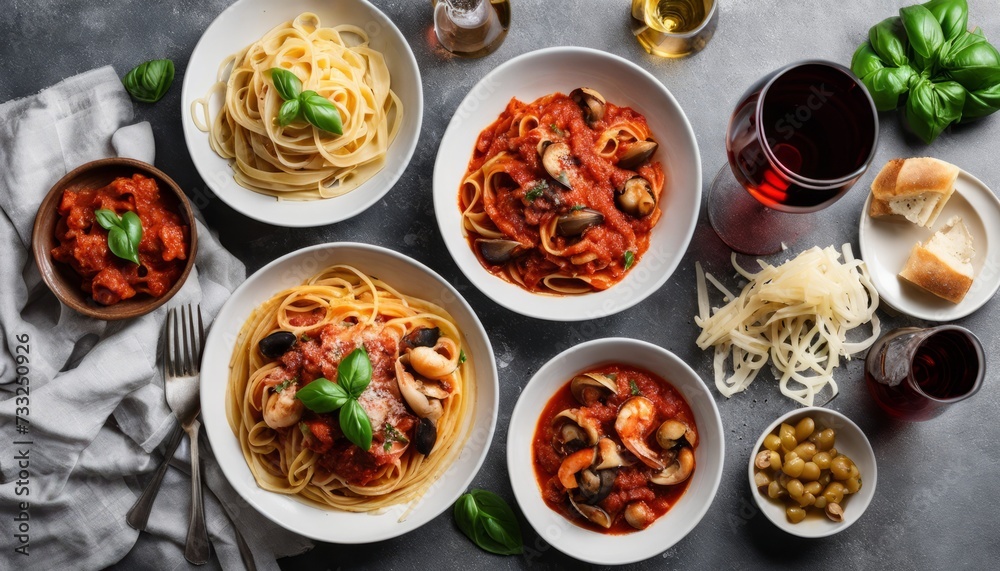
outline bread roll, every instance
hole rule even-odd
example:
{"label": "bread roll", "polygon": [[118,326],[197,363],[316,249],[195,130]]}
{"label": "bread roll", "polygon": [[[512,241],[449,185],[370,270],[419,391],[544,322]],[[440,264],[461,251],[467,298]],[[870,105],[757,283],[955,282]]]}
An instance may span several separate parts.
{"label": "bread roll", "polygon": [[952,164],[933,158],[911,158],[907,159],[893,159],[886,164],[871,184],[872,198],[868,215],[875,217],[899,215],[920,226],[929,227],[933,225],[953,192],[959,169]]}
{"label": "bread roll", "polygon": [[959,216],[955,216],[924,245],[918,242],[914,247],[904,269],[899,273],[900,277],[942,298],[957,304],[963,300],[973,281],[974,271],[970,261],[974,255],[974,250],[971,235]]}

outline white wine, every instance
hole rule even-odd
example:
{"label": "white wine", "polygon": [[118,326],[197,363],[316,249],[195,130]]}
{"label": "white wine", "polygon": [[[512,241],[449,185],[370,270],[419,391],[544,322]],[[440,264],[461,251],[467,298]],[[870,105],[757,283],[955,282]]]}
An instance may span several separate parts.
{"label": "white wine", "polygon": [[694,30],[706,19],[707,11],[706,0],[633,0],[633,8],[637,4],[643,5],[643,15],[642,19],[648,26],[661,32],[680,34]]}
{"label": "white wine", "polygon": [[442,47],[453,54],[464,57],[482,57],[494,51],[504,40],[510,24],[510,0],[434,0],[434,24],[436,36]]}
{"label": "white wine", "polygon": [[632,16],[631,28],[641,45],[651,54],[666,57],[681,57],[700,51],[712,36],[716,27],[718,15],[716,0],[632,0],[631,16]]}

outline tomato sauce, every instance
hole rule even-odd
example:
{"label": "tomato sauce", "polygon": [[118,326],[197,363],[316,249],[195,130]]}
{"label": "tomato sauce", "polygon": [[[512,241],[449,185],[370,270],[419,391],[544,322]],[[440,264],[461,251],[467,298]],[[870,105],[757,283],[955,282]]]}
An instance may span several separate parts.
{"label": "tomato sauce", "polygon": [[[493,177],[494,201],[480,199],[481,205],[472,205],[473,211],[482,210],[506,239],[518,241],[528,250],[511,260],[523,283],[510,279],[507,264],[494,264],[484,258],[474,242],[483,236],[467,228],[470,245],[484,267],[495,275],[514,282],[530,291],[550,291],[541,281],[553,273],[591,277],[591,289],[605,289],[621,280],[648,248],[650,232],[660,217],[659,205],[650,215],[638,218],[621,211],[615,204],[615,191],[636,174],[646,177],[659,197],[665,178],[660,162],[648,162],[634,170],[621,169],[617,163],[628,148],[624,140],[612,157],[599,155],[598,143],[606,130],[626,125],[640,133],[649,134],[645,117],[630,108],[606,104],[604,118],[590,126],[584,119],[580,106],[566,95],[557,92],[528,104],[512,99],[496,121],[480,133],[465,177],[480,170],[486,162],[504,152],[513,159],[504,163],[503,174]],[[557,217],[582,208],[594,210],[604,215],[603,222],[578,237],[554,236],[553,247],[564,252],[558,256],[543,250],[540,232]],[[568,143],[573,158],[565,173],[573,188],[562,186],[544,169],[538,148],[542,140]],[[518,124],[525,116],[538,117],[538,126],[523,133]],[[465,190],[460,192],[459,207],[464,213],[469,206]]]}
{"label": "tomato sauce", "polygon": [[[161,193],[156,180],[135,173],[131,178],[120,177],[100,189],[64,190],[58,209],[59,217],[54,235],[58,244],[51,252],[53,259],[71,266],[81,278],[81,288],[100,304],[110,305],[143,293],[157,298],[167,293],[183,272],[189,253],[190,229],[181,217],[175,200]],[[139,265],[113,255],[108,246],[108,232],[96,222],[95,211],[100,209],[109,209],[120,215],[127,211],[134,211],[142,222],[143,236],[138,248]]]}
{"label": "tomato sauce", "polygon": [[[576,525],[601,533],[617,535],[638,531],[624,519],[623,510],[629,502],[642,500],[650,507],[655,521],[672,508],[687,489],[690,478],[672,487],[650,483],[649,478],[656,471],[638,461],[623,446],[614,426],[620,405],[633,396],[633,389],[653,402],[656,413],[654,427],[671,418],[681,421],[696,429],[693,412],[677,390],[667,382],[647,371],[632,366],[608,365],[587,372],[600,373],[614,379],[618,386],[617,394],[584,407],[573,396],[568,381],[546,404],[537,424],[532,446],[534,468],[537,481],[546,505]],[[606,529],[587,520],[570,505],[567,495],[556,474],[565,456],[555,448],[552,421],[562,411],[575,408],[586,409],[587,415],[598,420],[601,436],[612,438],[623,457],[634,461],[632,465],[619,468],[610,494],[597,505],[612,516],[612,526]],[[652,449],[658,449],[653,433],[654,428],[646,441]]]}

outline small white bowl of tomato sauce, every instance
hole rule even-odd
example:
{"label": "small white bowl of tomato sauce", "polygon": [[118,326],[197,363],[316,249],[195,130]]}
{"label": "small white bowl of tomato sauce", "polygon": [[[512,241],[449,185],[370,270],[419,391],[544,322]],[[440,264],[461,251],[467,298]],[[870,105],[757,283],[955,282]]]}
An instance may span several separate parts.
{"label": "small white bowl of tomato sauce", "polygon": [[[145,315],[169,300],[180,289],[194,265],[197,248],[196,223],[188,200],[178,185],[163,172],[144,162],[126,158],[109,158],[89,162],[71,171],[56,183],[43,200],[36,215],[32,238],[32,247],[35,260],[44,281],[62,303],[85,315],[104,320],[119,320]],[[100,210],[114,212],[111,218],[123,222],[128,212],[134,213],[142,232],[140,241],[133,244],[136,263],[114,253],[109,240],[112,231],[102,226],[95,213]]]}
{"label": "small white bowl of tomato sauce", "polygon": [[668,549],[692,531],[711,506],[721,479],[725,446],[721,420],[713,397],[698,375],[676,355],[657,346],[633,339],[607,338],[579,344],[555,356],[534,375],[520,395],[512,416],[507,441],[508,470],[515,496],[527,520],[548,544],[577,559],[599,565],[620,565],[648,559]]}

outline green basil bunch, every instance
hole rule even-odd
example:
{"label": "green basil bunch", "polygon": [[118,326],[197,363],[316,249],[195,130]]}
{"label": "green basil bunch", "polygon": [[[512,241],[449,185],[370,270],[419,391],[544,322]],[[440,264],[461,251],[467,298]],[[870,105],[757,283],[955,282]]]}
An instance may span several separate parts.
{"label": "green basil bunch", "polygon": [[174,79],[175,71],[173,62],[168,59],[159,59],[144,62],[128,72],[122,81],[129,94],[136,100],[149,103],[154,103],[160,100],[170,87]]}
{"label": "green basil bunch", "polygon": [[276,90],[284,102],[279,110],[278,118],[278,125],[286,126],[293,122],[304,118],[307,122],[320,129],[338,135],[342,134],[342,121],[338,110],[329,99],[311,90],[303,91],[301,82],[295,74],[290,71],[280,68],[271,68],[272,81]]}
{"label": "green basil bunch", "polygon": [[989,43],[980,28],[968,32],[968,8],[966,0],[932,0],[925,3],[902,8],[898,17],[887,18],[869,29],[869,39],[856,50],[851,63],[852,70],[868,88],[879,111],[886,111],[902,107],[906,121],[911,130],[928,144],[952,123],[970,121],[990,114],[1000,109],[1000,52]]}

